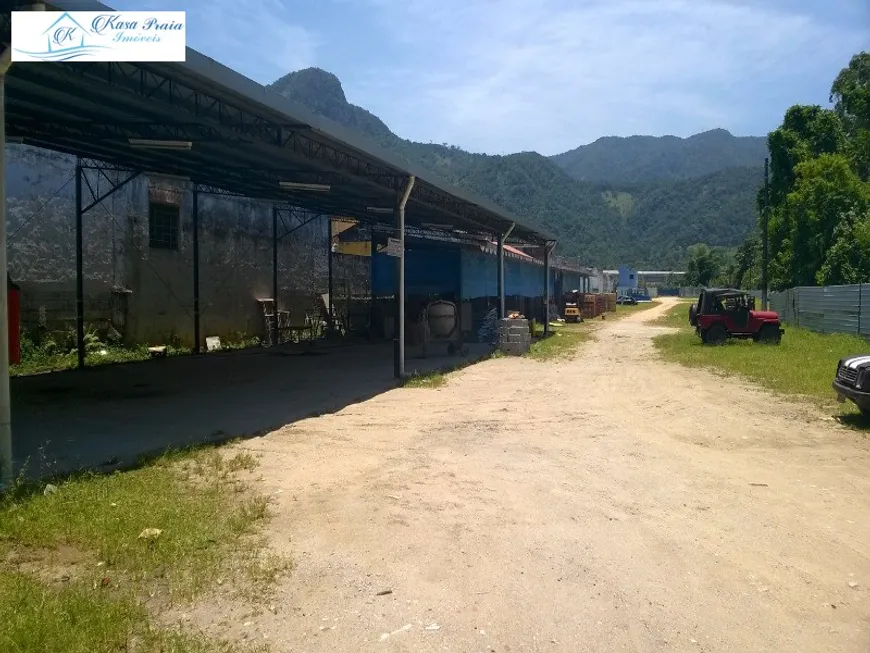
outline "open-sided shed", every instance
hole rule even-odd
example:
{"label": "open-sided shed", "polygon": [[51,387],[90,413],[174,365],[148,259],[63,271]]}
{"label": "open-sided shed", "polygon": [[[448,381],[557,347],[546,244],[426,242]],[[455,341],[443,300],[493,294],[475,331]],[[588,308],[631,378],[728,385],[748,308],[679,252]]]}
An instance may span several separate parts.
{"label": "open-sided shed", "polygon": [[[152,172],[184,178],[194,185],[193,271],[195,340],[200,347],[196,199],[199,193],[230,194],[273,201],[272,231],[274,243],[279,239],[280,212],[287,206],[301,207],[312,212],[352,217],[360,221],[393,225],[400,245],[397,260],[399,329],[395,356],[397,376],[404,375],[404,243],[407,223],[423,235],[461,233],[462,237],[498,242],[500,267],[498,278],[503,307],[505,241],[537,246],[544,252],[545,266],[555,241],[545,233],[529,227],[508,212],[483,199],[447,185],[332,122],[322,118],[188,47],[185,63],[61,62],[11,64],[10,37],[11,17],[9,4],[0,15],[0,112],[0,153],[8,139],[79,156],[76,178],[77,335],[80,365],[85,360],[82,270],[82,215],[140,174]],[[11,471],[11,448],[7,350],[0,346],[0,454],[5,478]],[[52,0],[48,3],[20,1],[14,9],[45,11],[113,11],[105,5],[87,0]],[[110,183],[110,191],[97,195],[81,172],[86,166],[98,170]],[[0,196],[0,267],[6,267],[5,196]],[[0,343],[8,337],[5,285],[0,291]],[[277,300],[277,268],[274,264],[274,291]],[[4,170],[0,154],[0,189]]]}

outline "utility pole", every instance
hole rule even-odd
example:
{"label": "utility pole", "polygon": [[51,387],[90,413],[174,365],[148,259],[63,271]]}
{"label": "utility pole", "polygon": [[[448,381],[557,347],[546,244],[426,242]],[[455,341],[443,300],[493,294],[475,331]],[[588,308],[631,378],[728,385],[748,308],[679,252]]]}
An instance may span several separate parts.
{"label": "utility pole", "polygon": [[769,213],[769,159],[765,157],[764,168],[764,200],[762,210],[762,265],[761,276],[762,310],[768,310],[768,272],[769,256],[768,235]]}

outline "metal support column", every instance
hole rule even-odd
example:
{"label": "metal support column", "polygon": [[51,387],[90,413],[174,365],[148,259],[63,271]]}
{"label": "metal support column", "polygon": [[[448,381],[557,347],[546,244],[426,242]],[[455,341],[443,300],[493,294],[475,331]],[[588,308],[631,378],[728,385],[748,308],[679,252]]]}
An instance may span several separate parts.
{"label": "metal support column", "polygon": [[550,295],[550,254],[555,246],[554,242],[551,246],[548,242],[544,252],[544,277],[545,281],[544,292],[544,335],[549,337],[550,331],[549,319]]}
{"label": "metal support column", "polygon": [[375,258],[377,249],[373,225],[370,229],[370,279],[369,298],[370,302],[369,309],[369,336],[370,340],[374,340],[375,302],[374,272],[375,270]]}
{"label": "metal support column", "polygon": [[[11,408],[9,383],[8,316],[8,289],[6,279],[0,286],[0,360],[0,489],[13,481],[13,459],[11,425]],[[7,271],[6,226],[6,199],[5,122],[5,69],[0,72],[0,269]],[[3,55],[8,56],[8,52]]]}
{"label": "metal support column", "polygon": [[769,159],[765,157],[764,166],[764,204],[762,210],[762,265],[761,276],[762,310],[768,310],[768,279],[769,251],[768,236],[769,214]]}
{"label": "metal support column", "polygon": [[397,338],[395,352],[395,376],[401,380],[405,375],[405,237],[405,208],[415,183],[415,178],[412,174],[408,179],[403,194],[399,200],[396,211],[398,236],[400,243],[400,254],[397,258],[397,275],[398,279],[397,300]]}
{"label": "metal support column", "polygon": [[329,337],[333,336],[335,330],[334,317],[334,299],[333,295],[334,287],[333,281],[334,277],[333,272],[333,227],[332,218],[328,216],[327,223],[327,245],[328,243],[327,251],[328,263],[327,267],[328,275],[328,285],[327,289],[328,293],[327,310],[327,327]]}
{"label": "metal support column", "polygon": [[[0,286],[0,490],[13,482],[13,455],[11,425],[11,409],[9,375],[8,290],[7,283],[3,282]],[[11,46],[5,48],[0,55],[0,268],[8,274],[6,221],[6,170],[5,149],[6,145],[5,122],[5,77],[11,65]],[[35,2],[30,7],[30,11],[45,11],[43,2]]]}
{"label": "metal support column", "polygon": [[273,347],[279,344],[278,315],[278,296],[279,292],[278,279],[278,207],[273,205],[272,216],[272,280],[273,318],[271,325],[271,341]]}
{"label": "metal support column", "polygon": [[497,283],[499,316],[500,320],[506,317],[505,286],[505,265],[504,246],[505,242],[512,232],[515,226],[513,223],[505,234],[499,235],[498,240],[498,272]]}
{"label": "metal support column", "polygon": [[200,299],[199,274],[200,269],[199,260],[199,194],[198,189],[194,186],[192,197],[192,240],[193,272],[193,302],[194,324],[194,344],[193,349],[194,353],[200,353],[201,349],[201,332]]}
{"label": "metal support column", "polygon": [[82,195],[82,180],[83,174],[81,158],[77,158],[75,172],[76,219],[75,226],[76,282],[76,335],[78,368],[82,370],[85,366],[84,317],[83,265],[83,218]]}

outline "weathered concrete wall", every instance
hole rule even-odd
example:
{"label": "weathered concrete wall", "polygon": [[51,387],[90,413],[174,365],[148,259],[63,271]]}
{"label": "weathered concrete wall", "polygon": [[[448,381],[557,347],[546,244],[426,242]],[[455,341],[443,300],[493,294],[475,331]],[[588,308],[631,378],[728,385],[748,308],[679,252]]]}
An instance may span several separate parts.
{"label": "weathered concrete wall", "polygon": [[[22,316],[26,323],[37,322],[41,307],[44,318],[56,325],[75,324],[75,193],[72,160],[40,149],[21,146],[8,146],[7,151],[7,216],[9,271],[12,277],[22,288]],[[112,244],[117,236],[116,225],[104,211],[94,211],[84,223],[84,241],[86,318],[94,322],[110,318],[111,288],[117,275],[118,260],[114,255]],[[115,211],[122,212],[123,197],[117,197]]]}
{"label": "weathered concrete wall", "polygon": [[[160,343],[176,339],[189,346],[193,333],[192,195],[184,182],[141,176],[86,213],[83,220],[86,321],[102,325],[112,321],[128,341]],[[22,289],[22,315],[25,325],[34,325],[42,316],[54,329],[75,324],[75,210],[74,157],[26,146],[7,146],[8,184],[9,272]],[[264,324],[256,298],[272,295],[271,203],[261,201],[199,194],[200,253],[200,300],[203,335],[262,334]],[[279,243],[279,307],[300,314],[313,305],[317,296],[327,291],[327,217],[322,217],[295,231]],[[180,231],[178,251],[149,248],[149,187],[177,193],[180,209]],[[368,260],[346,262],[341,255],[334,262],[337,295],[349,275],[355,279],[350,285],[367,289]],[[108,182],[96,172],[85,172],[97,195],[108,190]],[[89,204],[92,198],[87,185],[83,184],[83,204]]]}

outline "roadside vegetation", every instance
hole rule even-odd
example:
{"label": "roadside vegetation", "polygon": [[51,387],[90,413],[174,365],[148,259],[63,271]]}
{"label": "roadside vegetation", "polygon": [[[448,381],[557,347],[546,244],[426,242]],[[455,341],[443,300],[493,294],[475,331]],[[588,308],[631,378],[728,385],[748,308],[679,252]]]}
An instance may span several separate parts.
{"label": "roadside vegetation", "polygon": [[580,323],[562,323],[557,327],[551,327],[550,337],[543,338],[543,325],[536,325],[536,335],[539,339],[535,340],[526,356],[537,361],[548,361],[564,357],[569,354],[584,342],[590,339],[590,335],[593,329],[591,320]]}
{"label": "roadside vegetation", "polygon": [[677,332],[655,336],[654,344],[664,358],[691,367],[706,367],[727,375],[739,376],[774,391],[803,398],[841,415],[859,415],[852,403],[838,404],[831,385],[836,369],[837,361],[844,356],[869,350],[865,339],[845,334],[823,334],[786,325],[782,343],[778,346],[767,346],[748,341],[733,340],[720,347],[703,346],[688,321],[689,302],[682,302],[657,321],[657,324],[675,327]]}
{"label": "roadside vegetation", "polygon": [[[49,332],[33,329],[21,332],[21,362],[10,367],[10,376],[23,376],[72,369],[77,366],[77,348],[75,330]],[[113,329],[98,329],[90,327],[85,330],[86,365],[92,366],[148,360],[152,357],[146,344],[130,345],[122,343],[120,334]],[[221,337],[221,350],[233,350],[259,345],[259,339],[244,333],[238,333],[228,337]],[[166,347],[165,355],[170,356],[189,354],[190,350],[182,345],[181,339],[175,334],[170,334],[162,344]]]}
{"label": "roadside vegetation", "polygon": [[285,561],[269,554],[258,530],[268,517],[267,497],[256,494],[244,479],[257,467],[257,460],[248,453],[224,454],[225,450],[209,449],[162,456],[132,471],[103,475],[87,474],[43,486],[18,482],[0,497],[0,648],[18,653],[126,651],[141,653],[231,653],[238,650],[228,643],[209,640],[193,630],[160,627],[161,612],[188,603],[216,588],[249,596],[266,594],[274,578],[288,567]]}
{"label": "roadside vegetation", "polygon": [[686,298],[683,298],[678,301],[673,308],[654,320],[652,324],[661,326],[680,327],[688,326],[688,311],[694,300]]}

